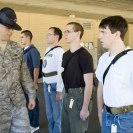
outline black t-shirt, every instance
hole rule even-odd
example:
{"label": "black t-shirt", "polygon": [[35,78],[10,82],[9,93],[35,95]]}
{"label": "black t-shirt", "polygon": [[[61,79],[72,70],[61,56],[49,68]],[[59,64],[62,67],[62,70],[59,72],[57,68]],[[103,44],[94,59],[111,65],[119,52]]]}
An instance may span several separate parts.
{"label": "black t-shirt", "polygon": [[[62,66],[64,68],[64,72],[62,74],[64,84],[66,91],[70,88],[74,88],[85,87],[84,76],[83,78],[84,74],[91,73],[93,73],[94,72],[93,67],[93,60],[91,55],[90,54],[85,48],[82,47],[76,51],[73,53],[72,54],[70,50],[68,50],[68,51],[64,53],[63,57],[63,61]],[[69,59],[69,63],[68,61]]]}

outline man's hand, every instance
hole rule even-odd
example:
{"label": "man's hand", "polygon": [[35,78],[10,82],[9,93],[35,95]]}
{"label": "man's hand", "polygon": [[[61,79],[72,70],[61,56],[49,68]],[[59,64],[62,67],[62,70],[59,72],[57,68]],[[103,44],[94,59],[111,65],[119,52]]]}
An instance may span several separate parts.
{"label": "man's hand", "polygon": [[34,109],[35,105],[35,100],[34,99],[30,99],[29,103],[28,104],[28,109],[30,110]]}
{"label": "man's hand", "polygon": [[57,101],[62,100],[62,96],[63,98],[62,93],[63,92],[57,92],[56,95],[56,99]]}
{"label": "man's hand", "polygon": [[89,110],[83,110],[83,108],[80,112],[80,116],[81,120],[85,121],[89,116]]}

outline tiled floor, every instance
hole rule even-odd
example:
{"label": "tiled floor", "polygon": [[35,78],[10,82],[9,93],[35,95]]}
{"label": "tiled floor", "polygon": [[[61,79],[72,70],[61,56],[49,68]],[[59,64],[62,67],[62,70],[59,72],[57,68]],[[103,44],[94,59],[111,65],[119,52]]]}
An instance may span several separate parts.
{"label": "tiled floor", "polygon": [[[40,130],[35,132],[36,133],[48,133],[47,126],[47,122],[45,110],[44,98],[43,93],[43,89],[42,84],[39,84],[38,96],[40,103]],[[92,112],[90,116],[89,125],[88,132],[86,133],[100,133],[100,129],[98,121],[97,111],[96,104],[96,94],[95,92],[93,106]]]}

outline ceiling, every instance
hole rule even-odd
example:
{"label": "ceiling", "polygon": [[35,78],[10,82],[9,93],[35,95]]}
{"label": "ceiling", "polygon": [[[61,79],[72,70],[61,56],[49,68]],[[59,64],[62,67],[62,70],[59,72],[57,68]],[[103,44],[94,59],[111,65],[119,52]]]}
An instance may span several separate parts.
{"label": "ceiling", "polygon": [[133,0],[21,0],[23,1],[15,0],[0,0],[0,8],[4,7],[5,6],[9,6],[13,8],[17,11],[26,12],[33,12],[38,13],[51,14],[64,16],[68,16],[72,14],[73,14],[77,17],[88,18],[97,19],[101,19],[107,16],[112,15],[120,15],[124,16],[131,24],[133,21]]}

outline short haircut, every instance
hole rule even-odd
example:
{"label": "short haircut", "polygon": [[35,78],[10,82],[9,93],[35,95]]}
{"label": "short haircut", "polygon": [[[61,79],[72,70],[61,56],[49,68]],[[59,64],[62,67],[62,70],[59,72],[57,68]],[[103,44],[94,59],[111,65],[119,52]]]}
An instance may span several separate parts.
{"label": "short haircut", "polygon": [[28,30],[25,30],[20,33],[25,35],[25,36],[30,38],[30,42],[31,41],[33,37],[32,32]]}
{"label": "short haircut", "polygon": [[48,29],[53,29],[54,30],[54,34],[58,36],[59,36],[58,42],[59,41],[62,39],[62,31],[57,27],[51,27]]}
{"label": "short haircut", "polygon": [[120,36],[123,41],[125,36],[125,35],[128,29],[128,25],[127,22],[123,17],[119,16],[110,16],[108,17],[103,19],[99,25],[99,28],[106,29],[108,26],[109,28],[110,29],[112,34],[116,32],[116,31],[120,31],[121,35]]}
{"label": "short haircut", "polygon": [[80,36],[80,40],[81,39],[84,33],[84,31],[83,26],[79,23],[75,22],[71,22],[66,25],[73,25],[73,29],[75,33],[76,32],[80,31],[81,32]]}

